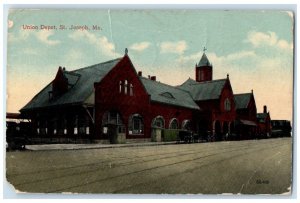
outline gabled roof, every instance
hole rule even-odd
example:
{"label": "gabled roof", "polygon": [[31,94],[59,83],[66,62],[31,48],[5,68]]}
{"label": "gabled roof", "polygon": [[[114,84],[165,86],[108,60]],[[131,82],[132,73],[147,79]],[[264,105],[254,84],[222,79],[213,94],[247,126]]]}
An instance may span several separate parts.
{"label": "gabled roof", "polygon": [[68,84],[69,88],[67,92],[53,99],[49,99],[49,94],[52,90],[52,82],[50,83],[42,90],[27,104],[19,111],[21,111],[52,106],[68,104],[91,104],[86,102],[87,98],[88,98],[94,94],[94,83],[99,81],[122,59],[120,58],[112,60],[108,61],[72,71],[64,71],[64,75],[68,80]]}
{"label": "gabled roof", "polygon": [[183,107],[193,109],[200,109],[198,105],[195,103],[190,94],[186,91],[173,86],[172,86],[162,83],[155,81],[143,77],[139,77],[144,86],[148,94],[151,95],[151,101],[152,101]]}
{"label": "gabled roof", "polygon": [[260,119],[265,119],[268,115],[268,113],[257,113],[257,118]]}
{"label": "gabled roof", "polygon": [[211,64],[208,59],[205,53],[204,52],[199,62],[197,67],[207,66],[211,66]]}
{"label": "gabled roof", "polygon": [[263,123],[265,122],[265,120],[269,115],[269,113],[257,113],[257,116],[258,122]]}
{"label": "gabled roof", "polygon": [[219,98],[226,83],[227,79],[214,80],[210,81],[200,82],[196,82],[196,81],[189,78],[189,79],[182,84],[183,85],[178,86],[178,88],[188,91],[191,95],[192,97],[195,101],[199,101],[210,100],[219,99]]}
{"label": "gabled roof", "polygon": [[243,94],[235,94],[234,97],[236,109],[245,109],[247,108],[249,103],[251,99],[252,93],[245,93]]}

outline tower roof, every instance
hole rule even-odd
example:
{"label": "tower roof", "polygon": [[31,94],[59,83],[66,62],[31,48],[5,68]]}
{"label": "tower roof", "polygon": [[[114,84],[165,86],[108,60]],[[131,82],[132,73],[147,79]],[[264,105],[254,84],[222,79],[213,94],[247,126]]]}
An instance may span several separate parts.
{"label": "tower roof", "polygon": [[198,64],[198,67],[207,66],[211,66],[211,64],[208,59],[205,53],[204,52]]}

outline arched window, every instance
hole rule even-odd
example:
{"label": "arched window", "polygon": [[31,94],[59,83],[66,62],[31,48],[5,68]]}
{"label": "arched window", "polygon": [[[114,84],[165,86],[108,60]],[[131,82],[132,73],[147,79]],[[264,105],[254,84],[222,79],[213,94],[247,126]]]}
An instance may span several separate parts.
{"label": "arched window", "polygon": [[139,114],[134,114],[129,117],[128,128],[128,132],[129,134],[138,135],[143,135],[144,133],[144,128],[143,119],[141,115]]}
{"label": "arched window", "polygon": [[128,82],[129,81],[125,80],[124,85],[124,93],[127,94],[128,90]]}
{"label": "arched window", "polygon": [[184,120],[182,123],[182,129],[187,130],[191,130],[191,121],[189,120]]}
{"label": "arched window", "polygon": [[229,99],[227,98],[226,98],[224,103],[224,107],[225,111],[230,111],[231,109],[231,104]]}
{"label": "arched window", "polygon": [[133,96],[133,86],[134,85],[130,84],[130,93],[129,91],[130,96]]}
{"label": "arched window", "polygon": [[153,119],[152,123],[152,127],[157,128],[164,128],[165,124],[164,118],[161,116],[157,116],[157,117]]}
{"label": "arched window", "polygon": [[178,122],[176,118],[174,118],[170,120],[169,129],[178,129]]}

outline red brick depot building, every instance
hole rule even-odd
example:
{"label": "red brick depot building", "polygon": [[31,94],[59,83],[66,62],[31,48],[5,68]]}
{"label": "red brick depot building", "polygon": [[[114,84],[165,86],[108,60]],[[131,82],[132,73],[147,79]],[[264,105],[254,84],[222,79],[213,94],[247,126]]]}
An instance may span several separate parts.
{"label": "red brick depot building", "polygon": [[224,140],[230,135],[239,135],[239,139],[253,139],[257,129],[256,113],[256,106],[253,92],[242,95],[234,95],[228,74],[224,79],[213,80],[213,68],[205,53],[195,67],[195,80],[189,79],[179,86],[173,86],[157,81],[155,76],[144,77],[141,72],[137,72],[126,51],[125,56],[113,60],[72,71],[68,71],[60,66],[53,81],[43,89],[27,104],[20,110],[21,114],[30,119],[36,132],[36,136],[41,139],[50,139],[63,142],[74,139],[109,140],[110,132],[113,125],[114,130],[126,139],[150,140],[156,129],[182,129],[189,130],[209,140]]}

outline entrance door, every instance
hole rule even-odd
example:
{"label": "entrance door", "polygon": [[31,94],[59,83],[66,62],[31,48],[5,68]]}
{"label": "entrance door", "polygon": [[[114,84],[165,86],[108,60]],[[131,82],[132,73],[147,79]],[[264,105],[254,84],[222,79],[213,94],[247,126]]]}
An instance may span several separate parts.
{"label": "entrance door", "polygon": [[215,121],[215,135],[216,141],[221,141],[222,139],[221,125],[220,121]]}

